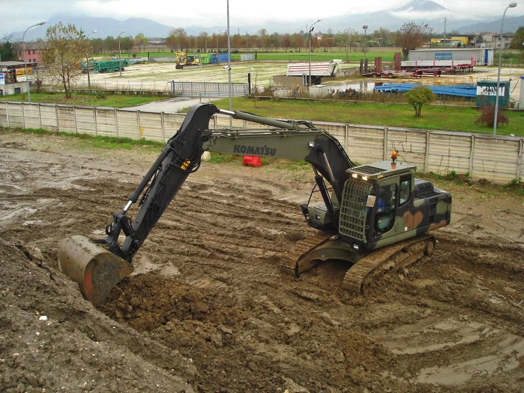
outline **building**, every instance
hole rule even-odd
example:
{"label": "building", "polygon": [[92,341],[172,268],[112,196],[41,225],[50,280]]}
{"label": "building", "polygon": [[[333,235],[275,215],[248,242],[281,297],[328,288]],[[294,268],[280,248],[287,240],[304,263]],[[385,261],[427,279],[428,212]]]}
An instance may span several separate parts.
{"label": "building", "polygon": [[420,49],[409,51],[409,61],[451,61],[455,63],[471,64],[475,66],[488,65],[493,65],[494,54],[493,49],[487,48],[432,48],[428,49]]}
{"label": "building", "polygon": [[471,35],[467,35],[451,36],[451,38],[432,38],[430,42],[430,48],[439,47],[449,47],[453,48],[470,47],[475,47],[475,40],[476,36],[472,34]]}
{"label": "building", "polygon": [[[486,48],[490,48],[499,49],[501,46],[500,34],[493,33],[483,34],[483,46]],[[509,49],[514,35],[513,33],[504,33],[502,36],[503,49]]]}
{"label": "building", "polygon": [[[17,74],[21,72],[23,75],[24,67],[24,63],[15,61],[7,61],[3,62],[0,62],[0,96],[4,96],[9,95],[25,93],[27,92],[27,81],[19,82],[17,78]],[[28,64],[28,74],[34,64]]]}
{"label": "building", "polygon": [[42,58],[43,52],[39,47],[39,45],[32,43],[25,43],[25,50],[22,43],[18,49],[18,59],[23,62],[30,63],[38,64],[42,62]]}

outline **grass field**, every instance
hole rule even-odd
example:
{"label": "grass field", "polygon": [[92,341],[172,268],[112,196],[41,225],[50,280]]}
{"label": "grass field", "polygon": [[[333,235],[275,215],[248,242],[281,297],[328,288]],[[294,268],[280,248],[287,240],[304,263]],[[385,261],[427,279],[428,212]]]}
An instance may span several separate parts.
{"label": "grass field", "polygon": [[[233,103],[233,109],[250,112],[269,117],[334,122],[415,128],[457,131],[489,134],[493,131],[485,126],[473,124],[481,112],[474,108],[430,106],[424,108],[421,117],[415,117],[413,108],[407,105],[372,103],[328,102],[319,102],[284,100],[270,101],[255,101],[251,99],[234,98]],[[498,125],[498,135],[507,135],[524,136],[524,112],[505,112],[509,120],[509,125]],[[218,107],[227,108],[227,99],[215,102]]]}
{"label": "grass field", "polygon": [[[93,106],[106,107],[121,108],[139,105],[155,101],[163,100],[167,97],[135,95],[112,95],[98,96],[95,94],[74,93],[71,99],[65,97],[64,93],[31,93],[31,101],[34,103],[46,103],[83,106]],[[20,95],[0,96],[0,100],[7,101],[27,101],[27,97],[24,93]]]}
{"label": "grass field", "polygon": [[[305,47],[299,52],[284,52],[280,51],[276,52],[257,52],[257,60],[267,60],[290,61],[305,62],[309,60],[309,52]],[[395,49],[387,49],[383,50],[375,50],[369,51],[365,54],[361,51],[352,51],[348,52],[348,61],[358,61],[366,56],[370,61],[377,57],[382,57],[384,61],[392,61],[395,53],[399,51]],[[327,61],[335,59],[339,59],[346,60],[346,53],[344,48],[338,48],[329,50],[317,49],[311,53],[312,61]],[[149,57],[174,57],[172,52],[149,52]],[[118,53],[109,53],[107,54],[93,54],[92,57],[109,57],[114,55],[118,57]],[[138,52],[135,57],[148,57],[148,52]],[[232,60],[240,60],[240,53],[232,53]],[[122,58],[130,58],[134,55],[126,53],[122,54]],[[189,53],[191,54],[198,55],[198,53]]]}

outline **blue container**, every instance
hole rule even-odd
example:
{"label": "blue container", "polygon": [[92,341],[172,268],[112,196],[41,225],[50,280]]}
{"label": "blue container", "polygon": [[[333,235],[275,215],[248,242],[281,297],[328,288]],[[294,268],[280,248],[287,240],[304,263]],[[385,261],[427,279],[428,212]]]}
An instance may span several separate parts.
{"label": "blue container", "polygon": [[219,64],[220,63],[228,63],[229,55],[228,53],[222,53],[218,55]]}
{"label": "blue container", "polygon": [[211,54],[210,57],[210,63],[213,64],[217,64],[218,62],[218,55],[216,54]]}

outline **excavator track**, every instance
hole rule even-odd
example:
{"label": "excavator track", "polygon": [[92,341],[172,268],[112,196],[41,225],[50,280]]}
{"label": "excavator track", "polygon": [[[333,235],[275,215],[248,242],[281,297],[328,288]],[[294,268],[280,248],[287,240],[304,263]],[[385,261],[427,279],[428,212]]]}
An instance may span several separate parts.
{"label": "excavator track", "polygon": [[304,258],[310,251],[329,240],[336,233],[328,232],[320,232],[313,235],[307,237],[303,240],[298,242],[286,253],[281,257],[281,270],[286,273],[296,275],[298,261]]}
{"label": "excavator track", "polygon": [[374,251],[364,257],[348,270],[341,285],[341,289],[357,294],[363,294],[369,285],[390,270],[395,270],[406,267],[416,262],[426,255],[431,255],[434,249],[436,241],[434,235],[425,235],[419,237],[394,244]]}

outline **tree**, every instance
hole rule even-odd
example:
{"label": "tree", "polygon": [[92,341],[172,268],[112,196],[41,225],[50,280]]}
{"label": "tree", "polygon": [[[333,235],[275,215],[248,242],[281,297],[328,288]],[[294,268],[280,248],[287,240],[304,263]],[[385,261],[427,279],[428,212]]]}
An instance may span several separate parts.
{"label": "tree", "polygon": [[6,42],[2,44],[0,42],[0,60],[3,61],[7,61],[16,60],[16,57],[14,47],[8,40]]}
{"label": "tree", "polygon": [[175,50],[181,50],[187,47],[188,41],[187,34],[183,28],[176,28],[171,30],[169,35],[166,40],[166,44],[170,49]]}
{"label": "tree", "polygon": [[522,26],[517,29],[517,30],[514,35],[511,42],[510,48],[512,49],[516,49],[520,50],[524,49],[524,27]]}
{"label": "tree", "polygon": [[136,46],[140,49],[141,46],[145,46],[148,44],[148,40],[147,39],[143,33],[140,33],[136,35],[133,41],[134,45],[135,46]]}
{"label": "tree", "polygon": [[89,42],[82,31],[77,29],[75,25],[70,23],[66,25],[60,22],[49,27],[46,32],[46,47],[43,53],[43,61],[48,67],[48,75],[56,81],[61,84],[64,89],[67,98],[71,98],[72,92],[72,85],[75,79],[80,75],[81,69],[81,62],[87,53],[91,53],[91,47]]}
{"label": "tree", "polygon": [[424,105],[432,102],[435,98],[433,91],[429,87],[425,86],[417,86],[410,90],[405,95],[410,105],[412,105],[415,110],[415,116],[421,116],[421,112]]}
{"label": "tree", "polygon": [[401,47],[404,58],[404,60],[408,60],[409,51],[415,49],[423,44],[425,36],[431,33],[431,28],[426,24],[418,24],[414,22],[403,23],[400,30],[395,33],[395,45]]}

